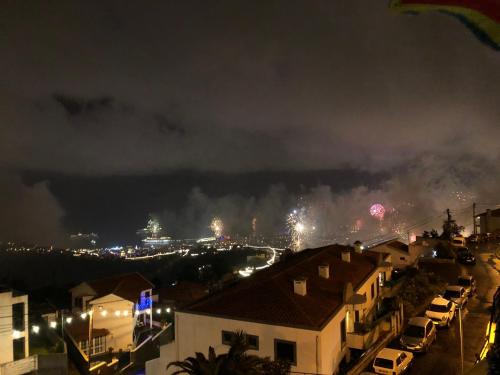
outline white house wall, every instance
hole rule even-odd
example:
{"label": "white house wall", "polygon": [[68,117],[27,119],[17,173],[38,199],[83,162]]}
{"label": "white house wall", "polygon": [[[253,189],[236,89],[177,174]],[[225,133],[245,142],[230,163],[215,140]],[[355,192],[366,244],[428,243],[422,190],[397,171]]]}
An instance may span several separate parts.
{"label": "white house wall", "polygon": [[[135,325],[135,319],[133,311],[133,303],[113,294],[111,294],[104,297],[91,301],[91,306],[93,306],[93,329],[105,328],[110,332],[106,340],[106,349],[112,347],[114,351],[123,350],[130,350],[133,346],[133,333]],[[105,309],[107,312],[106,317],[101,314]],[[119,316],[114,313],[117,311],[121,312]],[[125,311],[129,312],[127,316],[122,313]]]}
{"label": "white house wall", "polygon": [[236,331],[241,330],[249,334],[259,336],[259,350],[250,350],[249,353],[274,359],[274,339],[296,342],[297,366],[292,367],[293,371],[316,373],[317,369],[316,337],[321,333],[302,329],[270,325],[191,314],[182,312],[177,312],[175,326],[176,324],[175,357],[171,360],[183,360],[197,352],[201,352],[207,355],[209,346],[213,346],[217,354],[226,353],[230,346],[222,344],[222,331]]}
{"label": "white house wall", "polygon": [[25,337],[25,356],[29,356],[29,330],[28,307],[28,296],[24,295],[13,297],[11,292],[0,293],[0,364],[10,362],[14,360],[13,345],[13,320],[12,313],[13,315],[12,304],[24,303],[24,331],[19,333],[19,338]]}

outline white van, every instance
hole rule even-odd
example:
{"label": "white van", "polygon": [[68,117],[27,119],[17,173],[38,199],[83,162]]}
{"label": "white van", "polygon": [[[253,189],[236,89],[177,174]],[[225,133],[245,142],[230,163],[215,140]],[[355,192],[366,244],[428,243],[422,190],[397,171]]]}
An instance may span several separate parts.
{"label": "white van", "polygon": [[456,236],[458,237],[454,237],[451,241],[451,245],[457,247],[465,247],[466,245],[466,240],[465,238],[461,236]]}

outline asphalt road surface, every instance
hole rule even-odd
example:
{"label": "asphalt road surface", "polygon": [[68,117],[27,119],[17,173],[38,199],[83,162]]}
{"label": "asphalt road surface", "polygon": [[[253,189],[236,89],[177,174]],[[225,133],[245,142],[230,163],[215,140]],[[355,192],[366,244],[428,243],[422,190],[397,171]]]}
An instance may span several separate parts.
{"label": "asphalt road surface", "polygon": [[[476,266],[461,266],[463,274],[470,274],[475,277],[477,285],[477,292],[475,296],[469,299],[467,306],[463,311],[464,363],[464,371],[472,367],[475,361],[475,354],[479,353],[484,343],[491,305],[496,288],[500,285],[500,260],[496,258],[494,249],[498,244],[485,244],[474,250],[477,261]],[[415,355],[414,363],[408,373],[412,375],[434,374],[443,375],[455,375],[460,374],[461,367],[460,352],[460,341],[458,315],[449,329],[438,329],[437,339],[428,353]],[[398,348],[398,340],[394,340],[389,346]],[[448,282],[455,282],[455,280],[448,280]],[[448,266],[443,263],[443,267]]]}

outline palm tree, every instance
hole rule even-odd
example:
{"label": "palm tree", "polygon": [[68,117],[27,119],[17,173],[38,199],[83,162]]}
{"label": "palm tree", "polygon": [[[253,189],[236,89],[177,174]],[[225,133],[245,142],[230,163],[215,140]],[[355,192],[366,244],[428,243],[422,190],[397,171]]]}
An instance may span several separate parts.
{"label": "palm tree", "polygon": [[249,346],[246,339],[246,334],[242,331],[237,331],[233,336],[232,342],[229,351],[225,354],[216,355],[213,347],[209,347],[209,353],[208,358],[202,353],[197,352],[194,357],[189,357],[182,361],[177,361],[169,363],[167,369],[173,366],[180,368],[171,375],[179,375],[183,374],[190,375],[254,375],[271,374],[278,375],[287,374],[290,368],[289,364],[285,364],[278,362],[274,362],[267,358],[262,358],[247,353]]}

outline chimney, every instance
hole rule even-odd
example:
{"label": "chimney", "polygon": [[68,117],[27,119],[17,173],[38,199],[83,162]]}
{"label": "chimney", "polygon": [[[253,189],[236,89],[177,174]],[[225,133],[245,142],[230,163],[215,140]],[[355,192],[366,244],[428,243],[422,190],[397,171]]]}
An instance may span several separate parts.
{"label": "chimney", "polygon": [[341,257],[342,255],[342,261],[349,262],[350,262],[350,252],[348,251],[343,251]]}
{"label": "chimney", "polygon": [[298,279],[294,279],[294,293],[299,295],[304,296],[307,294],[307,282],[306,278],[296,278]]}
{"label": "chimney", "polygon": [[322,264],[318,266],[318,272],[320,277],[322,278],[329,279],[329,265],[327,264]]}

